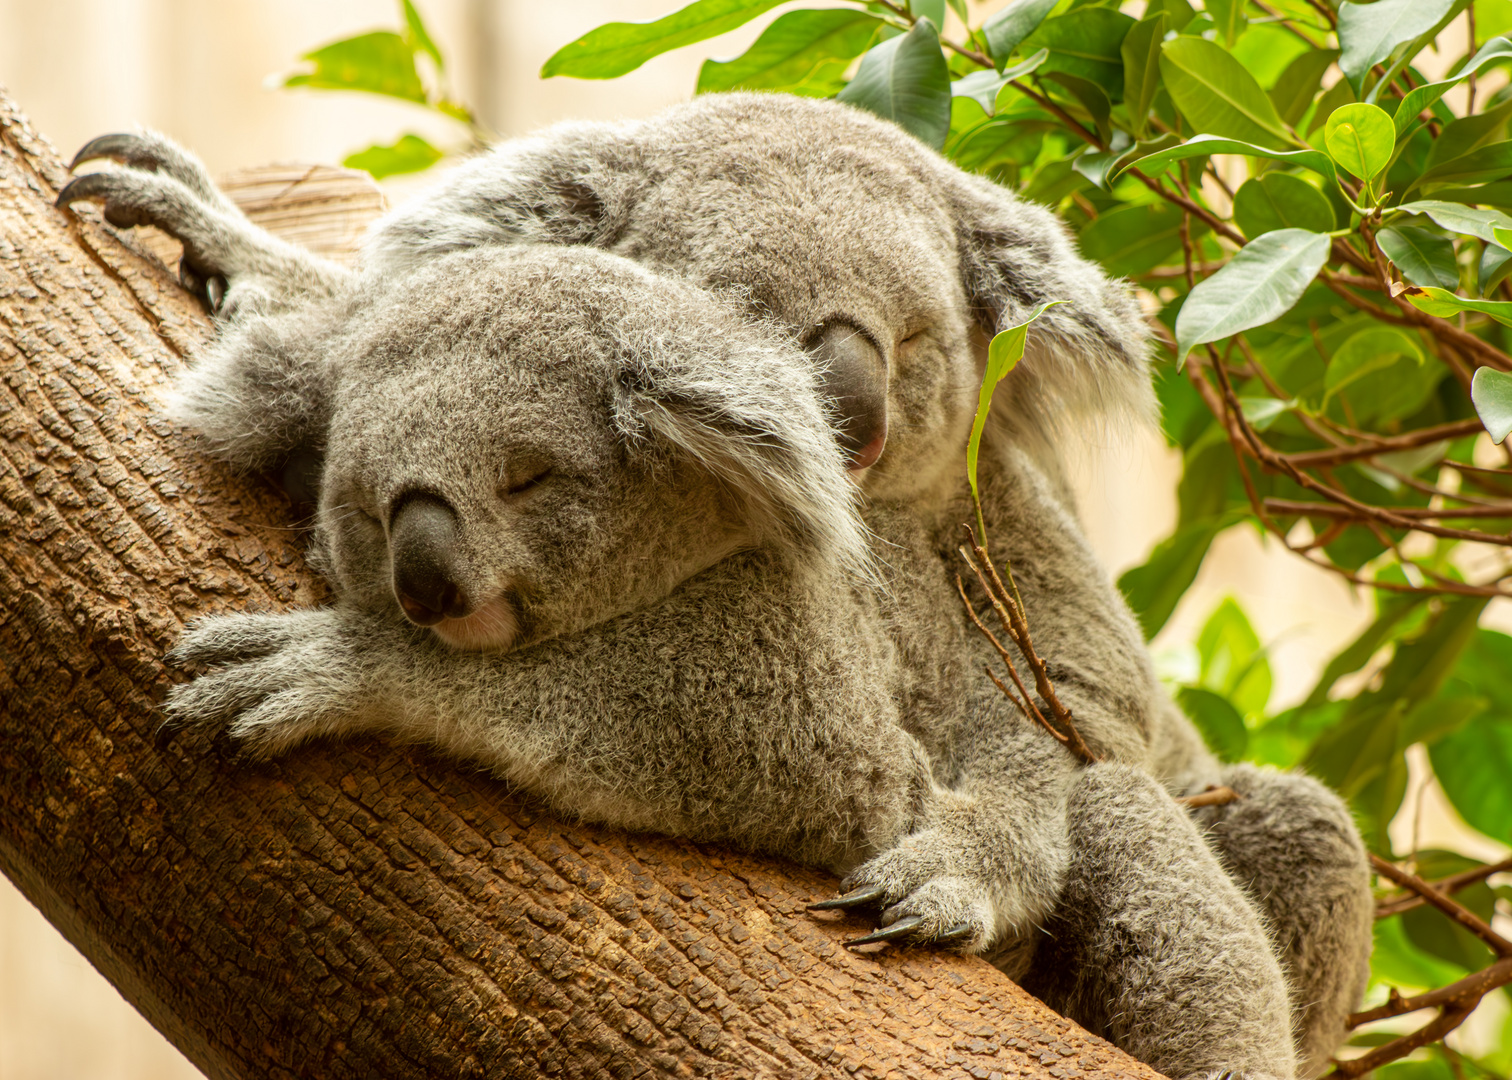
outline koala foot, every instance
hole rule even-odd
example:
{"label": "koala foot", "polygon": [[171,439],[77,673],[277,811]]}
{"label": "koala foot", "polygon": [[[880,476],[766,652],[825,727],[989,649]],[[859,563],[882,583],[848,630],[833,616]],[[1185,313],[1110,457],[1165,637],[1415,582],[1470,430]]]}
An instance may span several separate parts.
{"label": "koala foot", "polygon": [[193,155],[162,136],[146,131],[134,134],[109,134],[92,139],[76,154],[68,168],[73,171],[86,162],[105,159],[147,172],[160,172],[178,181],[205,202],[231,210],[231,204],[215,185],[207,170]]}
{"label": "koala foot", "polygon": [[948,944],[961,951],[975,953],[986,949],[998,935],[994,884],[972,874],[961,865],[969,861],[960,839],[937,827],[918,832],[854,870],[843,882],[846,894],[811,906],[810,910],[824,910],[881,907],[879,931],[844,943],[852,947],[888,940],[911,944]]}
{"label": "koala foot", "polygon": [[364,693],[366,668],[336,610],[225,616],[203,619],[193,623],[166,659],[175,664],[209,664],[219,668],[171,690],[163,708],[170,723],[224,726],[255,757],[272,757],[313,736],[335,734],[354,729],[371,697]]}

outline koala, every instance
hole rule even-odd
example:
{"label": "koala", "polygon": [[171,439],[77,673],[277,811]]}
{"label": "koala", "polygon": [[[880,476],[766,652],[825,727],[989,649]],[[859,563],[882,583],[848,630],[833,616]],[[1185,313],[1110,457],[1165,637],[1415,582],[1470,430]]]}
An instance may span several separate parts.
{"label": "koala", "polygon": [[[156,223],[184,240],[188,277],[223,314],[219,341],[186,381],[180,413],[231,461],[273,470],[303,458],[320,463],[317,556],[341,598],[329,611],[217,619],[189,631],[179,657],[226,666],[180,689],[169,706],[181,717],[224,723],[265,754],[314,735],[374,729],[483,761],[565,813],[778,852],[849,874],[839,906],[880,905],[884,930],[863,940],[940,941],[989,956],[1053,1005],[1174,1077],[1229,1071],[1282,1077],[1323,1064],[1362,985],[1370,919],[1363,853],[1343,805],[1311,780],[1218,765],[1154,681],[1136,626],[1085,545],[1052,446],[1066,416],[1103,408],[1137,410],[1148,394],[1136,314],[1123,293],[1077,257],[1050,216],[957,171],[890,126],[839,105],[734,95],[694,103],[642,124],[570,127],[480,158],[375,231],[356,275],[279,244],[243,220],[186,154],[157,137],[108,137],[80,154],[120,159],[129,169],[80,177],[58,200],[101,199],[113,224]],[[626,450],[653,438],[667,488],[628,500],[639,533],[616,542],[586,528],[603,582],[578,583],[545,546],[506,557],[541,557],[541,585],[488,567],[511,516],[493,505],[549,495],[556,449],[511,447],[459,386],[492,384],[501,355],[531,367],[491,321],[562,310],[550,334],[611,326],[617,340],[646,340],[677,305],[711,304],[724,341],[762,339],[708,375],[733,410],[750,369],[765,367],[835,425],[829,457],[804,443],[813,470],[850,468],[871,542],[862,559],[845,498],[804,512],[769,488],[771,466],[732,472],[724,439],[769,441],[776,413],[687,439],[646,420],[672,404],[625,406],[559,430],[596,430]],[[985,655],[953,593],[958,525],[968,517],[958,465],[986,333],[1062,288],[1078,307],[1039,334],[984,452],[984,512],[995,553],[1009,555],[1058,691],[1105,762],[1085,769],[1013,710],[979,673]],[[588,254],[617,266],[596,304],[551,275]],[[1192,818],[1169,797],[1226,781],[1245,799]],[[547,416],[603,372],[574,391],[510,405],[504,415]],[[399,446],[421,479],[388,478]],[[383,381],[394,399],[378,407],[362,391]],[[633,549],[645,565],[628,568],[608,552]],[[633,399],[636,376],[607,377]]]}

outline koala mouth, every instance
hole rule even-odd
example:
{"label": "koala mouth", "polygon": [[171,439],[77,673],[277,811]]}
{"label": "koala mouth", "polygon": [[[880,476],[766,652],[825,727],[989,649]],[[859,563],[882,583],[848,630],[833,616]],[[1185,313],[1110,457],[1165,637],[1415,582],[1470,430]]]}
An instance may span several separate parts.
{"label": "koala mouth", "polygon": [[503,594],[482,604],[465,616],[455,618],[447,617],[431,625],[429,629],[448,646],[459,651],[500,652],[509,650],[520,636],[520,621],[515,608]]}

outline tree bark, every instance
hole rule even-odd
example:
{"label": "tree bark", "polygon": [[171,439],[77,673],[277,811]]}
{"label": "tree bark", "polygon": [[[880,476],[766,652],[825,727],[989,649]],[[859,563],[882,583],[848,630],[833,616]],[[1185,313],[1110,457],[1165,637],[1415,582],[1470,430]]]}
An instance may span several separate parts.
{"label": "tree bark", "polygon": [[271,765],[247,765],[225,739],[162,727],[155,707],[174,678],[159,659],[187,619],[210,612],[318,604],[326,593],[303,563],[289,504],[268,485],[206,460],[162,417],[162,400],[186,354],[211,333],[207,319],[159,261],[85,207],[78,218],[51,208],[66,170],[0,91],[0,743],[0,868],[153,1024],[209,1075],[355,1077],[562,1076],[955,1076],[1154,1077],[1151,1071],[1041,1005],[984,962],[926,950],[847,951],[838,942],[869,925],[853,916],[811,917],[803,905],[833,893],[835,880],[815,870],[679,841],[560,822],[471,767],[371,742],[316,745]]}

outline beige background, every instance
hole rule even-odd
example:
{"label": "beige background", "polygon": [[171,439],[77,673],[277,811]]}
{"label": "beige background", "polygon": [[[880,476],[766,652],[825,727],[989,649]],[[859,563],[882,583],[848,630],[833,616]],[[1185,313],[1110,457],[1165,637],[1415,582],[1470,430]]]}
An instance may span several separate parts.
{"label": "beige background", "polygon": [[[458,131],[416,108],[360,95],[270,89],[269,76],[290,69],[301,52],[358,31],[398,26],[397,4],[382,0],[235,0],[211,4],[173,0],[0,0],[0,80],[65,156],[94,135],[144,124],[160,129],[199,153],[215,173],[276,161],[336,162],[355,149],[415,129],[439,144],[461,141]],[[780,10],[712,43],[665,55],[612,83],[537,78],[540,65],[556,48],[604,21],[653,19],[671,9],[675,0],[580,0],[546,3],[518,0],[419,0],[449,63],[456,89],[502,137],[522,134],[558,119],[643,116],[689,96],[703,57],[737,55]],[[172,1078],[199,1074],[151,1029],[6,881],[0,878],[0,1080]],[[1226,593],[1239,598],[1271,650],[1278,685],[1273,705],[1292,703],[1306,693],[1323,662],[1369,618],[1369,605],[1327,573],[1307,567],[1245,529],[1222,537],[1181,607],[1155,644],[1164,664],[1179,665],[1203,619]],[[1089,534],[1112,573],[1139,563],[1173,524],[1179,461],[1154,432],[1095,432],[1072,452]],[[1420,841],[1457,832],[1451,812],[1429,791]],[[425,184],[412,178],[389,184],[391,199],[401,199]],[[1512,628],[1512,614],[1503,609],[1490,617]],[[1500,849],[1483,843],[1474,853],[1490,855]]]}

